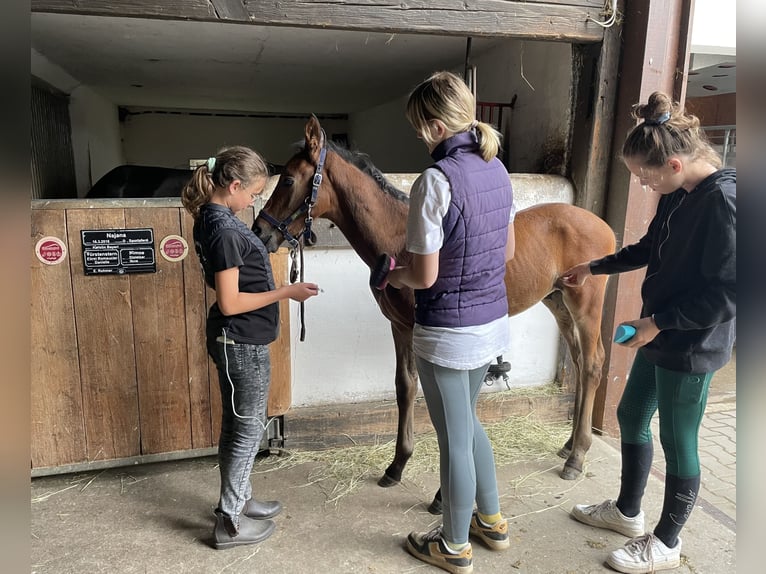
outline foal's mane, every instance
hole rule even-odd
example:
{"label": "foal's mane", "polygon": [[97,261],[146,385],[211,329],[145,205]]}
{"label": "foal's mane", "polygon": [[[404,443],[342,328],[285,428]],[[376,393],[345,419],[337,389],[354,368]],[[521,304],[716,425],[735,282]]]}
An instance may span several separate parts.
{"label": "foal's mane", "polygon": [[372,178],[381,190],[390,195],[395,199],[407,203],[410,197],[398,189],[386,179],[382,173],[372,162],[367,154],[357,151],[352,151],[343,146],[331,141],[327,141],[326,144],[329,149],[341,157],[341,159],[354,166],[367,175]]}

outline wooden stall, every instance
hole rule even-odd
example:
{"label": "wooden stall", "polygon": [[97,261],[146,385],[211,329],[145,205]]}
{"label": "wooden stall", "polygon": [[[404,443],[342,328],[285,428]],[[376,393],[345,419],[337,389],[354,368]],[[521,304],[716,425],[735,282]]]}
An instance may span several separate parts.
{"label": "wooden stall", "polygon": [[[59,239],[64,247],[44,262],[45,257],[31,257],[31,463],[33,474],[156,460],[212,452],[219,434],[221,406],[216,371],[205,350],[205,317],[216,293],[205,286],[197,256],[193,251],[192,220],[176,199],[145,200],[41,200],[31,203],[31,245],[38,252],[41,238]],[[81,231],[147,228],[153,229],[156,272],[119,274],[85,275]],[[271,346],[272,380],[268,416],[281,416],[289,409],[291,396],[290,331],[288,302],[281,302],[280,338]],[[187,240],[186,257],[169,261],[159,252],[162,239],[175,235]],[[287,280],[287,251],[282,249],[271,257],[276,281]],[[251,224],[253,212],[248,209],[242,219]]]}

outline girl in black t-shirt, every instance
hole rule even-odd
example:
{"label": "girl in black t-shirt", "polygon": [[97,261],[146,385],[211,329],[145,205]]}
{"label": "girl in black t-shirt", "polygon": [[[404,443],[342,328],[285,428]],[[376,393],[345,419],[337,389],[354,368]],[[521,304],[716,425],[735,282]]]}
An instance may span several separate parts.
{"label": "girl in black t-shirt", "polygon": [[223,149],[197,169],[182,193],[182,203],[195,220],[193,233],[196,252],[201,262],[206,282],[216,293],[216,301],[209,310],[207,321],[207,349],[217,366],[222,402],[222,421],[218,455],[221,480],[220,498],[215,513],[214,546],[219,549],[240,545],[257,543],[269,537],[276,527],[271,519],[282,510],[279,501],[258,501],[253,497],[249,477],[264,430],[270,378],[270,359],[268,346],[278,336],[279,314],[278,301],[285,299],[304,301],[318,293],[318,286],[312,283],[299,283],[275,287],[268,253],[260,240],[235,214],[252,206],[255,198],[263,191],[268,178],[268,167],[259,154],[249,148],[237,146]]}

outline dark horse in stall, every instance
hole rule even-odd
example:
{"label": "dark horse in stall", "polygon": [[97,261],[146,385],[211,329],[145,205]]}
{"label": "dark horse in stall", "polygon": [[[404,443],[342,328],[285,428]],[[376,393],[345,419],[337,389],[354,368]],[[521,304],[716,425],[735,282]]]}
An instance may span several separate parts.
{"label": "dark horse in stall", "polygon": [[133,165],[121,165],[111,170],[97,181],[86,194],[86,198],[136,198],[159,197],[180,197],[182,189],[191,178],[193,172],[188,169],[177,169],[153,166]]}
{"label": "dark horse in stall", "polygon": [[[85,198],[141,198],[180,197],[183,188],[189,181],[193,173],[191,170],[139,165],[121,165],[111,170],[97,181],[86,194]],[[279,174],[283,166],[268,163],[269,174]]]}
{"label": "dark horse in stall", "polygon": [[[596,390],[600,383],[605,355],[600,331],[606,276],[593,276],[580,288],[567,287],[561,280],[562,274],[576,264],[615,252],[615,236],[605,221],[586,210],[566,204],[555,203],[538,205],[518,212],[515,219],[516,256],[507,264],[505,281],[510,315],[515,315],[541,301],[552,312],[567,343],[577,372],[573,427],[571,435],[558,454],[566,459],[561,478],[573,479],[580,475],[585,456],[592,443],[592,410]],[[356,154],[327,142],[318,120],[313,116],[305,126],[305,146],[287,162],[271,196],[253,224],[253,230],[273,253],[285,239],[294,246],[313,216],[326,218],[337,226],[366,265],[372,270],[380,253],[392,254],[399,263],[407,264],[409,256],[405,249],[406,222],[409,204],[407,196],[393,187],[363,154]],[[395,457],[378,484],[385,487],[397,484],[413,451],[413,414],[417,385],[417,375],[412,343],[414,297],[412,289],[395,289],[388,285],[384,291],[371,290],[383,314],[391,322],[396,358],[395,384],[399,415]]]}

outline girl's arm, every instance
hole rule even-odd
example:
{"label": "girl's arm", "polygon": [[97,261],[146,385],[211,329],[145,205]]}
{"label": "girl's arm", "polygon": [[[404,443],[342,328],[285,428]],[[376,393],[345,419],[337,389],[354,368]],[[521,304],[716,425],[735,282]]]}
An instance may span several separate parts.
{"label": "girl's arm", "polygon": [[415,289],[425,289],[431,287],[435,282],[438,276],[439,266],[439,251],[427,255],[413,254],[410,264],[405,267],[395,267],[389,274],[387,278],[389,283],[396,288],[401,288],[405,285]]}
{"label": "girl's arm", "polygon": [[227,316],[234,315],[256,310],[287,298],[298,301],[304,301],[310,297],[318,294],[318,285],[311,283],[297,283],[279,287],[273,290],[257,293],[239,292],[239,267],[233,267],[228,269],[215,273],[215,287],[218,306],[222,313]]}
{"label": "girl's arm", "polygon": [[515,252],[515,238],[514,225],[512,221],[508,227],[506,248],[505,253],[505,259],[506,263],[512,260],[514,256]]}

